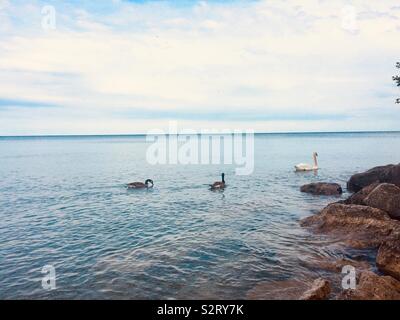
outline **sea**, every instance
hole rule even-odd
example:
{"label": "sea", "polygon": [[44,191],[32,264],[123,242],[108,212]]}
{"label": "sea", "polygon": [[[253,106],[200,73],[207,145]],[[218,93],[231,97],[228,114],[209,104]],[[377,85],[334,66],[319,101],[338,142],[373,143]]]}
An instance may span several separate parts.
{"label": "sea", "polygon": [[[310,266],[310,261],[321,258],[337,259],[353,254],[325,236],[315,234],[299,226],[300,219],[317,213],[329,203],[348,197],[346,182],[352,174],[377,166],[400,162],[400,132],[361,132],[357,133],[298,133],[256,134],[254,140],[254,169],[250,175],[236,175],[237,164],[156,164],[148,162],[147,151],[151,144],[143,135],[103,136],[68,136],[0,137],[0,299],[245,299],[270,297],[275,286],[293,281],[306,283],[320,276],[322,271]],[[343,185],[343,196],[315,196],[300,192],[300,186],[312,182],[335,182]],[[294,165],[301,162],[312,163],[312,152],[318,152],[319,171],[295,172]],[[146,179],[155,181],[152,189],[128,190],[125,184]],[[220,180],[224,171],[227,187],[222,191],[210,191],[209,184]],[[372,260],[373,252],[363,251],[360,255]],[[254,288],[264,288],[259,292]]]}

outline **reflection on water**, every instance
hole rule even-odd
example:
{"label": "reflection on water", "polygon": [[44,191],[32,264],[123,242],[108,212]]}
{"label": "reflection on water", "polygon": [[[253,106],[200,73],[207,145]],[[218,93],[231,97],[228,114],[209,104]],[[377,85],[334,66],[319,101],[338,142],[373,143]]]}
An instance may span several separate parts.
{"label": "reflection on water", "polygon": [[[309,259],[342,257],[347,254],[345,250],[325,237],[310,234],[298,226],[299,219],[316,212],[328,203],[338,199],[333,197],[316,197],[298,192],[302,184],[317,181],[340,182],[345,188],[345,182],[352,173],[377,165],[400,162],[400,135],[392,133],[378,134],[326,134],[256,135],[255,170],[252,176],[234,176],[234,166],[180,166],[176,165],[152,166],[145,162],[146,144],[143,137],[39,138],[0,139],[0,298],[126,298],[130,299],[175,298],[271,298],[280,294],[291,296],[304,284],[319,276],[321,271],[310,266]],[[41,288],[41,268],[47,264],[55,265],[57,275],[57,290],[48,292]],[[295,173],[292,165],[302,162],[309,162],[313,151],[319,152],[320,172]],[[155,188],[151,190],[126,190],[125,183],[133,181],[143,181],[148,178],[154,179]],[[207,186],[219,178],[221,172],[225,172],[228,186],[223,192],[211,192]]]}

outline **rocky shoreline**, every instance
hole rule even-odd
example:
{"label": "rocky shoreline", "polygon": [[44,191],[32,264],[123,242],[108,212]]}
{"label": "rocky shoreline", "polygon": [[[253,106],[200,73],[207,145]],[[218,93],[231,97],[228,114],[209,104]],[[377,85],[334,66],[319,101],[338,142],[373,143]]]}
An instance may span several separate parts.
{"label": "rocky shoreline", "polygon": [[[400,164],[376,167],[364,172],[353,175],[347,183],[347,191],[354,192],[348,199],[329,204],[319,213],[301,220],[300,225],[314,233],[327,235],[350,249],[370,249],[377,254],[373,265],[363,261],[341,259],[337,261],[321,261],[319,267],[332,273],[332,277],[339,281],[346,275],[341,273],[344,266],[352,266],[356,272],[355,289],[345,289],[339,284],[334,286],[329,279],[316,279],[310,288],[301,295],[299,299],[306,300],[331,299],[350,300],[400,300]],[[328,183],[316,183],[302,186],[300,191],[318,195],[339,195],[343,192],[339,184]]]}

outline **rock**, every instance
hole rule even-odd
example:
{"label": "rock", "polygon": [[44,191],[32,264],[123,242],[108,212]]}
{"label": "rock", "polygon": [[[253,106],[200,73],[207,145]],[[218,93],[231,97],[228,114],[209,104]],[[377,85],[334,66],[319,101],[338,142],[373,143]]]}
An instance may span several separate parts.
{"label": "rock", "polygon": [[344,241],[347,245],[357,248],[362,248],[377,247],[384,241],[388,239],[392,232],[400,230],[400,222],[391,219],[387,213],[379,209],[366,206],[354,205],[347,205],[338,203],[334,203],[329,205],[318,214],[301,220],[300,224],[304,227],[310,227],[317,232],[330,234],[338,238],[338,240]]}
{"label": "rock", "polygon": [[373,183],[379,182],[380,183],[391,183],[400,186],[400,164],[396,165],[391,165],[376,167],[369,170],[363,173],[356,174],[351,177],[347,184],[347,189],[350,191],[357,192],[363,188]]}
{"label": "rock", "polygon": [[393,278],[389,276],[380,276],[370,271],[362,271],[359,277],[358,283],[355,290],[350,289],[342,292],[342,294],[337,298],[347,300],[400,300],[400,282]]}
{"label": "rock", "polygon": [[346,200],[339,202],[345,204],[353,204],[369,206],[371,207],[380,209],[387,212],[391,218],[400,219],[400,188],[393,184],[385,183],[373,183],[359,191],[351,196]]}
{"label": "rock", "polygon": [[380,209],[387,212],[391,218],[400,219],[400,188],[393,184],[383,183],[380,184],[371,191],[363,201],[364,204],[372,207]]}
{"label": "rock", "polygon": [[316,195],[339,195],[343,193],[342,189],[340,185],[336,183],[312,183],[310,184],[304,185],[300,188],[301,192],[310,193]]}
{"label": "rock", "polygon": [[300,300],[326,300],[329,296],[331,292],[331,289],[330,282],[326,280],[320,278],[320,279],[315,280],[311,288],[303,294],[300,298]]}
{"label": "rock", "polygon": [[365,187],[359,191],[350,196],[349,198],[343,201],[341,202],[345,204],[350,204],[365,205],[364,200],[372,191],[374,189],[380,184],[378,183],[374,183],[370,185],[366,187]]}
{"label": "rock", "polygon": [[[295,300],[299,298],[309,286],[307,282],[291,279],[275,281],[267,281],[259,283],[253,288],[248,291],[246,295],[246,299],[251,300]],[[311,279],[306,279],[311,282]]]}
{"label": "rock", "polygon": [[390,240],[382,243],[378,251],[376,262],[377,266],[380,271],[393,277],[400,281],[400,235]]}

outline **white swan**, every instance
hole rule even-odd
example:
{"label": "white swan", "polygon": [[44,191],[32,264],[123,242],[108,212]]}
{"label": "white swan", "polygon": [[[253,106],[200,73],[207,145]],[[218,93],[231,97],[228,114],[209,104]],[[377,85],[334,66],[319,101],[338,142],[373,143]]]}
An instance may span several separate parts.
{"label": "white swan", "polygon": [[319,169],[317,160],[318,154],[319,153],[315,152],[313,154],[314,165],[307,164],[303,163],[301,163],[295,166],[296,171],[310,171],[317,170]]}

